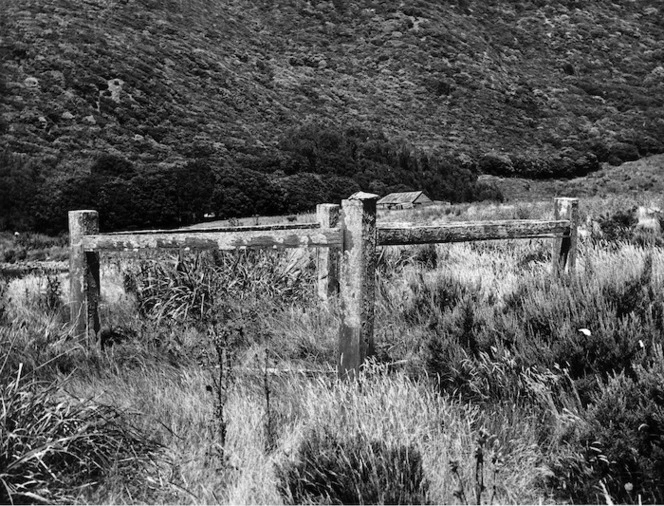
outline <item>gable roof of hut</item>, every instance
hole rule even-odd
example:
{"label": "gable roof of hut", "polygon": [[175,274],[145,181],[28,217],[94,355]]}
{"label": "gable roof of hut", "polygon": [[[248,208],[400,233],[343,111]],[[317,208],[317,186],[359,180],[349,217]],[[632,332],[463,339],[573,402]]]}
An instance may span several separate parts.
{"label": "gable roof of hut", "polygon": [[422,194],[427,200],[431,200],[421,191],[415,191],[413,192],[391,193],[382,198],[377,201],[377,204],[399,204],[414,203]]}

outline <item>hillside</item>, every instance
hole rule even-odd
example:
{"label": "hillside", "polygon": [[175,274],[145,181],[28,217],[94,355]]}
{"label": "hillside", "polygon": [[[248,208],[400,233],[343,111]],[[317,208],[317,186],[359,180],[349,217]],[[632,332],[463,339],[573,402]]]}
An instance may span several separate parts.
{"label": "hillside", "polygon": [[619,195],[645,203],[660,202],[664,193],[664,155],[659,154],[624,163],[618,166],[613,166],[606,164],[599,170],[584,176],[567,179],[542,179],[538,180],[516,177],[507,178],[489,175],[481,176],[481,180],[498,188],[506,200],[513,201],[529,201],[546,199],[553,196],[588,197],[596,197],[605,198],[612,195]]}
{"label": "hillside", "polygon": [[[616,4],[598,1],[431,1],[395,2],[371,0],[348,1],[179,0],[5,0],[3,8],[0,137],[6,163],[0,178],[21,179],[15,174],[32,171],[48,195],[74,193],[83,183],[70,178],[87,176],[102,156],[111,173],[143,174],[184,168],[185,180],[192,162],[203,162],[212,172],[200,177],[216,188],[235,185],[233,194],[220,196],[210,208],[224,214],[297,210],[322,197],[334,198],[357,186],[374,192],[427,186],[433,198],[464,199],[481,197],[483,192],[470,186],[477,172],[534,177],[580,176],[598,169],[601,162],[617,163],[664,151],[664,20],[657,0],[638,0]],[[255,204],[257,187],[281,196],[278,210]],[[298,206],[300,188],[321,186]],[[62,196],[62,207],[76,203]],[[247,187],[236,181],[256,180]]]}

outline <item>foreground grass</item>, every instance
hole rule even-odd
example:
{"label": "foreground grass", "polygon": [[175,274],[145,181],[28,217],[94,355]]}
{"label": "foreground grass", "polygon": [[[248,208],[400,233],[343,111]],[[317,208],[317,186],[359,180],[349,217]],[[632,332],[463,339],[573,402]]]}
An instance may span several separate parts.
{"label": "foreground grass", "polygon": [[[37,461],[33,475],[45,485],[27,491],[50,502],[135,503],[431,502],[436,503],[485,502],[514,503],[605,502],[609,496],[621,502],[659,502],[663,486],[657,480],[664,431],[662,363],[664,252],[628,242],[582,242],[578,278],[553,281],[549,273],[550,245],[545,240],[387,249],[380,259],[376,326],[377,360],[356,383],[339,383],[331,372],[340,310],[334,301],[326,307],[314,302],[309,257],[257,254],[133,261],[121,258],[104,264],[102,315],[104,319],[103,348],[90,349],[69,340],[66,311],[44,290],[25,295],[31,279],[5,282],[2,310],[3,388],[23,400],[1,420],[8,441],[21,441],[22,429],[9,423],[21,412],[24,420],[40,401],[46,418],[63,420],[58,429],[44,429],[44,443],[52,455],[85,451],[60,444],[80,433],[90,441],[106,436],[99,458],[90,453],[92,475],[68,470],[55,480],[38,462],[34,445],[3,452],[7,463]],[[467,208],[457,215],[495,215],[495,209]],[[543,205],[516,211],[535,217],[547,211]],[[133,470],[133,484],[124,486],[127,465]],[[39,498],[7,492],[16,502]],[[86,434],[103,417],[110,425]],[[18,476],[1,476],[6,483],[18,483]]]}
{"label": "foreground grass", "polygon": [[[325,434],[342,441],[356,437],[368,442],[379,441],[391,448],[406,447],[421,454],[424,476],[428,483],[428,500],[437,503],[458,503],[459,478],[450,472],[449,462],[458,462],[458,474],[470,495],[475,471],[474,452],[482,435],[492,430],[486,459],[501,456],[494,478],[486,477],[490,495],[500,502],[533,502],[542,498],[541,494],[530,495],[544,472],[536,468],[543,457],[537,447],[537,421],[533,413],[520,412],[519,421],[489,418],[473,406],[441,397],[427,385],[407,378],[404,374],[388,375],[376,370],[356,384],[339,383],[335,380],[291,378],[269,379],[273,393],[271,412],[267,412],[263,379],[238,378],[225,407],[229,425],[223,450],[215,427],[213,395],[208,391],[209,374],[196,368],[179,368],[147,361],[130,367],[104,364],[108,369],[85,373],[81,370],[65,384],[69,399],[93,399],[99,406],[113,406],[128,417],[138,430],[159,445],[159,466],[149,469],[151,482],[160,485],[146,497],[127,489],[111,476],[92,492],[84,491],[76,499],[82,502],[120,503],[137,501],[190,503],[275,504],[289,499],[280,488],[278,471],[299,462],[299,448],[317,434]],[[268,417],[275,425],[268,429]],[[525,475],[523,468],[534,469]],[[111,360],[123,362],[117,355]]]}

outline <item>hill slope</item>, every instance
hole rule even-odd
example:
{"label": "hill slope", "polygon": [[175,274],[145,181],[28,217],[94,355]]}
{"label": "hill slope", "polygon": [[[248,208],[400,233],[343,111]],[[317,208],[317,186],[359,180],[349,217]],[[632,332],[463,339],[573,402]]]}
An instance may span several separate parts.
{"label": "hill slope", "polygon": [[664,194],[664,155],[660,154],[625,163],[618,166],[612,166],[605,164],[600,170],[584,176],[566,179],[535,180],[517,177],[507,178],[495,176],[482,176],[481,180],[499,188],[505,199],[511,201],[523,201],[544,200],[554,196],[577,197],[584,198],[596,196],[602,198],[621,195],[646,204],[654,202],[661,202]]}
{"label": "hill slope", "polygon": [[[271,180],[301,172],[334,172],[334,151],[350,152],[342,166],[357,162],[353,145],[358,136],[347,128],[362,129],[362,143],[373,139],[387,145],[400,138],[388,160],[363,178],[354,177],[363,168],[347,171],[360,187],[375,190],[395,187],[395,181],[381,181],[387,166],[400,166],[398,151],[438,153],[475,172],[540,177],[582,174],[598,169],[601,161],[617,163],[664,150],[664,16],[658,0],[637,0],[616,4],[599,1],[416,1],[340,0],[331,1],[203,0],[5,0],[1,45],[3,70],[0,137],[5,153],[37,163],[42,175],[85,173],[103,153],[127,159],[137,171],[174,166],[202,159],[216,167],[231,166],[274,174]],[[420,162],[400,164],[405,171],[426,173]],[[325,145],[327,130],[334,132],[331,146]],[[405,187],[422,184],[416,178]]]}

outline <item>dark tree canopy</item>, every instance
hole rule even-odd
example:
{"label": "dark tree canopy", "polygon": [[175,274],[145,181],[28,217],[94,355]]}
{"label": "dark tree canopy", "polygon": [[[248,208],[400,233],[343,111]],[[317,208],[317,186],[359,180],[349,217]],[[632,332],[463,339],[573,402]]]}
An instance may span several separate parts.
{"label": "dark tree canopy", "polygon": [[430,198],[437,200],[460,201],[502,198],[499,191],[477,182],[477,167],[443,152],[423,152],[401,140],[390,140],[380,131],[351,126],[343,128],[327,123],[310,122],[284,132],[277,148],[254,150],[247,148],[237,159],[220,161],[198,150],[196,156],[184,162],[140,166],[116,154],[99,153],[87,168],[73,173],[49,171],[47,178],[40,178],[39,166],[4,155],[9,162],[0,166],[0,179],[6,182],[0,189],[3,228],[19,225],[49,232],[66,230],[68,210],[90,208],[99,210],[101,230],[178,227],[201,221],[211,212],[219,219],[225,218],[312,211],[318,203],[338,202],[359,190],[369,191],[382,196],[391,192],[424,190]]}

